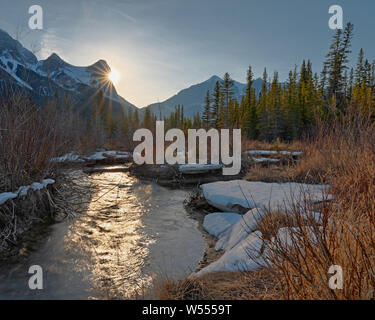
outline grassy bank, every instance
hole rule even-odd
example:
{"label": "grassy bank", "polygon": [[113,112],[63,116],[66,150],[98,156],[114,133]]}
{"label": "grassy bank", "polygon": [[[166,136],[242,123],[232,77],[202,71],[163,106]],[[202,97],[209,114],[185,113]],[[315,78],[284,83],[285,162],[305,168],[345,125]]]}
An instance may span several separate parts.
{"label": "grassy bank", "polygon": [[[266,254],[266,261],[260,270],[244,272],[210,274],[197,279],[183,279],[179,281],[167,281],[158,291],[158,297],[164,299],[344,299],[374,299],[375,279],[375,263],[373,258],[375,253],[375,201],[373,196],[375,191],[375,130],[369,119],[356,115],[350,115],[326,125],[320,124],[313,139],[288,145],[283,145],[281,149],[303,151],[303,154],[296,163],[280,164],[272,164],[268,166],[252,166],[244,179],[281,182],[292,181],[308,183],[329,183],[333,200],[315,208],[323,219],[319,224],[310,219],[307,225],[303,217],[309,209],[307,203],[298,208],[294,208],[294,219],[279,219],[277,213],[272,213],[260,221],[259,228],[268,238],[274,238],[274,244],[264,248]],[[328,285],[331,276],[328,272],[331,265],[339,265],[343,271],[343,289],[333,290]],[[291,241],[288,245],[276,235],[278,229],[285,226],[292,227]],[[273,145],[265,145],[258,142],[250,142],[248,148],[272,150]]]}

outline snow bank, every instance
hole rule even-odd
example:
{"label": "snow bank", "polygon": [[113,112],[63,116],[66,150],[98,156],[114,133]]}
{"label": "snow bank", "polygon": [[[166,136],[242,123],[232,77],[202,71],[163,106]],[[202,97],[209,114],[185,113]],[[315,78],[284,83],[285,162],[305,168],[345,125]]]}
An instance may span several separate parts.
{"label": "snow bank", "polygon": [[4,204],[7,201],[11,199],[13,199],[17,197],[18,195],[15,193],[9,192],[5,192],[7,193],[1,193],[0,196],[0,205]]}
{"label": "snow bank", "polygon": [[237,223],[238,221],[242,219],[242,217],[240,214],[229,212],[218,212],[216,213],[212,213],[205,216],[203,224],[203,228],[210,234],[218,238],[233,225]]}
{"label": "snow bank", "polygon": [[0,206],[9,200],[14,199],[18,197],[23,197],[27,196],[28,191],[31,189],[35,191],[41,190],[50,184],[56,183],[55,182],[55,180],[51,179],[45,179],[41,182],[43,183],[35,182],[28,186],[21,186],[18,190],[18,191],[13,193],[13,192],[0,193]]}
{"label": "snow bank", "polygon": [[32,190],[37,191],[42,189],[46,187],[47,185],[52,184],[55,182],[53,179],[46,179],[42,181],[42,183],[35,182],[30,186]]}
{"label": "snow bank", "polygon": [[249,271],[259,268],[263,264],[263,260],[260,252],[263,245],[262,234],[259,230],[248,235],[242,242],[237,245],[232,249],[228,251],[216,261],[212,263],[198,272],[191,275],[191,277],[198,277],[208,273],[219,272]]}
{"label": "snow bank", "polygon": [[253,161],[258,163],[267,162],[271,162],[273,163],[280,162],[280,159],[266,158],[260,158],[252,157]]}
{"label": "snow bank", "polygon": [[244,152],[247,154],[252,155],[273,155],[277,154],[277,151],[265,150],[249,150]]}
{"label": "snow bank", "polygon": [[87,157],[84,157],[77,154],[73,152],[71,152],[63,156],[59,157],[52,158],[50,161],[52,162],[56,162],[60,163],[69,162],[73,163],[82,162],[93,160],[104,160],[109,158],[120,159],[128,159],[133,155],[129,152],[113,151],[114,150],[110,151],[101,150],[94,153]]}
{"label": "snow bank", "polygon": [[88,157],[87,157],[84,159],[91,160],[102,160],[110,158],[121,159],[127,159],[131,157],[131,153],[129,152],[122,152],[118,151],[113,150],[109,151],[100,151],[96,152]]}
{"label": "snow bank", "polygon": [[84,160],[78,155],[73,152],[71,152],[63,156],[59,157],[58,157],[53,158],[49,161],[54,162],[62,163],[67,162],[84,162]]}
{"label": "snow bank", "polygon": [[209,204],[225,212],[243,212],[243,210],[257,208],[262,209],[266,208],[272,211],[278,209],[287,210],[303,200],[306,191],[309,197],[307,200],[318,201],[324,201],[324,193],[326,193],[329,186],[323,185],[311,185],[295,183],[274,183],[252,182],[241,180],[224,181],[205,184],[201,186],[204,196]]}
{"label": "snow bank", "polygon": [[231,227],[227,229],[227,230],[217,242],[215,247],[216,251],[223,250],[227,251],[230,250],[247,238],[249,234],[256,230],[258,223],[261,218],[265,213],[262,209],[252,209],[242,216],[240,220]]}
{"label": "snow bank", "polygon": [[275,155],[279,154],[286,155],[298,156],[302,154],[302,152],[296,151],[292,152],[288,151],[279,151],[281,152],[270,150],[249,150],[244,152],[245,154],[254,155]]}
{"label": "snow bank", "polygon": [[[241,208],[251,208],[245,215],[241,216],[232,212],[226,212],[210,214],[205,217],[204,228],[210,233],[219,238],[215,247],[217,251],[222,250],[226,251],[219,259],[196,273],[192,274],[192,277],[202,276],[207,273],[218,272],[251,271],[263,265],[269,253],[277,246],[288,247],[292,246],[295,235],[299,231],[295,228],[280,228],[275,238],[263,241],[261,232],[257,230],[260,219],[270,211],[281,209],[287,213],[292,206],[297,206],[300,201],[305,202],[306,191],[308,196],[308,201],[322,200],[327,199],[327,193],[328,186],[291,183],[274,183],[252,182],[240,180],[209,183],[202,186],[204,196],[210,204],[224,211],[232,211]],[[319,213],[311,211],[302,211],[302,217],[307,221],[315,220],[319,224],[322,218]],[[316,239],[312,227],[306,227],[307,230],[315,243]]]}
{"label": "snow bank", "polygon": [[288,155],[297,156],[301,155],[303,152],[296,151],[294,152],[284,151],[279,152],[284,155]]}

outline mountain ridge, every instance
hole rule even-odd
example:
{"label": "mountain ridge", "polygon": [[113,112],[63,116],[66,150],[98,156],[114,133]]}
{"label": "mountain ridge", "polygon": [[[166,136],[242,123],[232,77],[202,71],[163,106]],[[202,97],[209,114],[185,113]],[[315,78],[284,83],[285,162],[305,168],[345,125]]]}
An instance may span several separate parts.
{"label": "mountain ridge", "polygon": [[[181,90],[169,98],[161,102],[151,104],[140,109],[143,113],[147,108],[158,117],[162,117],[167,116],[174,111],[175,106],[180,105],[184,106],[184,115],[192,118],[197,112],[202,113],[204,106],[204,100],[208,89],[212,95],[212,92],[217,81],[221,82],[223,79],[217,75],[213,75],[207,80],[190,86]],[[234,97],[240,102],[242,97],[245,93],[247,85],[243,83],[233,80],[234,84],[233,88],[234,92]],[[260,91],[263,81],[261,78],[254,79],[253,87],[258,95]]]}
{"label": "mountain ridge", "polygon": [[107,75],[111,69],[105,60],[99,60],[91,65],[85,67],[72,65],[65,61],[54,52],[46,60],[38,60],[36,56],[19,42],[11,37],[6,31],[0,29],[0,88],[3,94],[10,88],[14,90],[20,90],[30,95],[39,102],[44,101],[49,97],[53,97],[54,95],[71,97],[74,104],[81,108],[93,105],[93,97],[101,90],[105,99],[110,103],[115,113],[122,113],[126,112],[130,109],[134,110],[137,107],[118,95],[114,85],[109,81]]}

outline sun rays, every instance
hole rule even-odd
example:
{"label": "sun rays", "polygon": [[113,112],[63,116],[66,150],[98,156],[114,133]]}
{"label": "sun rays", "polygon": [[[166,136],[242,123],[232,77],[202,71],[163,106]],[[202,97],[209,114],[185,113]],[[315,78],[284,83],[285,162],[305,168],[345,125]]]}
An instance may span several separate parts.
{"label": "sun rays", "polygon": [[108,79],[115,85],[117,85],[120,79],[120,74],[117,70],[113,69],[112,68],[111,72],[108,73]]}

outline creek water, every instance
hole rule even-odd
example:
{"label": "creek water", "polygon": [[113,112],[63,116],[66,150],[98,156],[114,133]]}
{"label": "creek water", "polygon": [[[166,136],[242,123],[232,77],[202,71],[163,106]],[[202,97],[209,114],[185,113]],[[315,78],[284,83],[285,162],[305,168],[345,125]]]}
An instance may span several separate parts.
{"label": "creek water", "polygon": [[[74,218],[49,226],[41,244],[20,262],[0,267],[0,299],[115,299],[151,297],[150,288],[161,280],[176,279],[187,275],[196,268],[205,250],[205,243],[197,227],[197,222],[189,218],[183,206],[183,202],[189,194],[187,190],[172,190],[161,187],[154,183],[141,181],[125,173],[108,173],[94,174],[89,178],[96,190],[85,210]],[[43,271],[43,290],[30,290],[28,283],[31,276],[28,272],[31,265],[40,265]]]}

